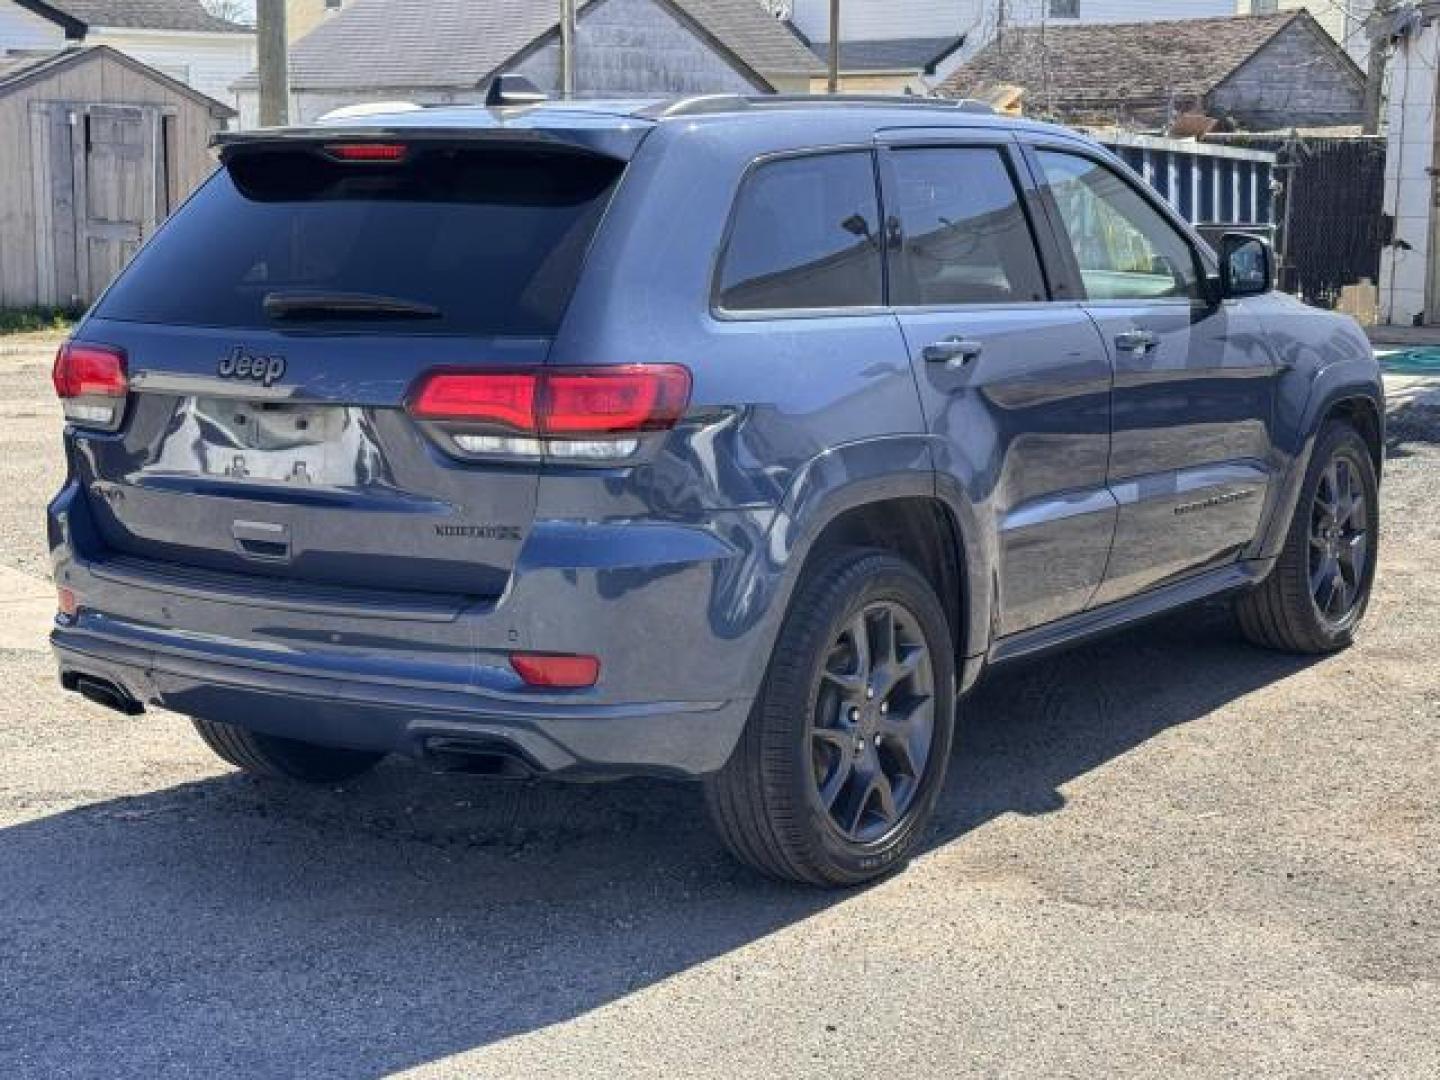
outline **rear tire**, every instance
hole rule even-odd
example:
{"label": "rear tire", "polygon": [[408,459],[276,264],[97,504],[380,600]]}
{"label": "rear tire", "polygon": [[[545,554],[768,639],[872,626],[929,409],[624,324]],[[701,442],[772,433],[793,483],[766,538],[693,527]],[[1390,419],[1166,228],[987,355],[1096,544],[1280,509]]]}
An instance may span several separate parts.
{"label": "rear tire", "polygon": [[1263,647],[1300,654],[1326,654],[1351,646],[1369,603],[1378,552],[1379,503],[1376,470],[1368,447],[1355,428],[1342,421],[1329,421],[1320,432],[1282,553],[1275,568],[1260,586],[1236,600],[1236,609],[1242,633],[1252,642]]}
{"label": "rear tire", "polygon": [[269,779],[282,779],[313,784],[329,784],[351,779],[372,769],[385,755],[380,753],[328,747],[258,733],[229,723],[193,718],[192,722],[197,732],[210,749],[225,761],[250,774]]}
{"label": "rear tire", "polygon": [[904,864],[922,836],[942,789],[953,741],[955,706],[954,646],[945,613],[932,587],[912,565],[885,552],[844,550],[822,555],[800,585],[783,625],[766,677],[738,746],[724,769],[705,782],[707,805],[720,838],[739,860],[774,878],[828,887],[853,886],[881,877]]}

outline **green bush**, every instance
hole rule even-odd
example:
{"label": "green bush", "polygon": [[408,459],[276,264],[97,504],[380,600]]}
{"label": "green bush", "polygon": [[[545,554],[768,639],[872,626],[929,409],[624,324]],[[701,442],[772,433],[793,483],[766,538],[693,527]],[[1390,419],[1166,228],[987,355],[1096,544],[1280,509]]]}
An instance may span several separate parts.
{"label": "green bush", "polygon": [[66,330],[77,319],[80,313],[76,310],[63,308],[29,308],[10,310],[0,309],[0,335],[51,330]]}

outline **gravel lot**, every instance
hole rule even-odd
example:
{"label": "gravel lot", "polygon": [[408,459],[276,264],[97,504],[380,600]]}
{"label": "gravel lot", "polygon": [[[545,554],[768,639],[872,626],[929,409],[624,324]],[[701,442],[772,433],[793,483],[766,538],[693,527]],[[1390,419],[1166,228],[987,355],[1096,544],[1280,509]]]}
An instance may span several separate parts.
{"label": "gravel lot", "polygon": [[1395,384],[1382,577],[1363,645],[1321,664],[1261,653],[1239,643],[1223,608],[1187,613],[1048,662],[995,676],[972,703],[930,848],[904,875],[865,891],[833,896],[768,884],[731,864],[705,829],[694,790],[651,782],[589,788],[535,788],[432,775],[401,761],[341,790],[275,790],[226,771],[173,714],[125,719],[58,692],[41,634],[49,603],[40,512],[59,480],[58,413],[46,384],[53,339],[0,339],[0,586],[7,588],[0,713],[0,1077],[551,1076],[1115,1075],[1440,1076],[1440,379]]}

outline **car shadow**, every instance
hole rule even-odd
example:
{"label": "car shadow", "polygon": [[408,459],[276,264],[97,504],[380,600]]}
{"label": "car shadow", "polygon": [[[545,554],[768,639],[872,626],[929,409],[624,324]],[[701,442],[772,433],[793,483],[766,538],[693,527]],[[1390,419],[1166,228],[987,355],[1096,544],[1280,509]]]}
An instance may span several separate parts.
{"label": "car shadow", "polygon": [[[769,883],[730,862],[704,826],[700,796],[692,786],[643,781],[592,787],[513,785],[431,774],[398,761],[349,786],[319,791],[274,788],[234,774],[92,805],[0,830],[0,1067],[6,1075],[385,1075],[575,1018],[856,897]],[[1305,662],[1252,649],[1237,640],[1228,611],[1200,608],[1055,658],[994,674],[966,704],[960,745],[928,846],[949,845],[1002,814],[1045,815],[1065,806],[1064,785],[1159,734],[1299,670]]]}

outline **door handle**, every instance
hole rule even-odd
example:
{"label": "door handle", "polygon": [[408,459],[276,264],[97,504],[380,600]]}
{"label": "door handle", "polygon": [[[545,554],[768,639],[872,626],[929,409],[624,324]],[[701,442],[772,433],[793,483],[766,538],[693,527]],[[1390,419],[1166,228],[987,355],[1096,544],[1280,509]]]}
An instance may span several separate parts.
{"label": "door handle", "polygon": [[944,364],[951,369],[958,369],[979,357],[983,351],[983,343],[973,340],[952,337],[930,344],[923,349],[923,356],[927,363]]}
{"label": "door handle", "polygon": [[1160,343],[1158,335],[1151,331],[1137,330],[1132,330],[1117,335],[1115,342],[1117,349],[1122,352],[1128,352],[1140,355],[1144,355],[1156,349]]}

